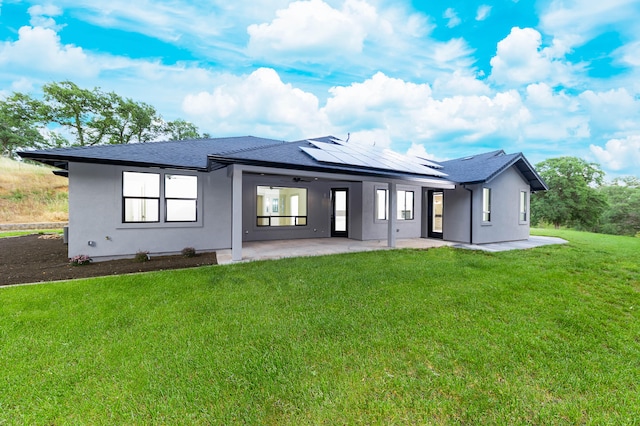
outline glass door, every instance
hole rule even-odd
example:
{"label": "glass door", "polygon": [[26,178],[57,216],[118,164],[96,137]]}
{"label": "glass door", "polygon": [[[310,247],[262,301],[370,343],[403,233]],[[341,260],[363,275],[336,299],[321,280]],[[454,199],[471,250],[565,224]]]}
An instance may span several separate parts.
{"label": "glass door", "polygon": [[339,189],[335,188],[331,190],[332,209],[331,222],[331,237],[348,237],[348,189]]}
{"label": "glass door", "polygon": [[428,225],[429,231],[428,235],[432,238],[443,238],[443,207],[444,195],[442,191],[437,191],[431,190],[429,193],[429,203],[428,208],[429,218]]}

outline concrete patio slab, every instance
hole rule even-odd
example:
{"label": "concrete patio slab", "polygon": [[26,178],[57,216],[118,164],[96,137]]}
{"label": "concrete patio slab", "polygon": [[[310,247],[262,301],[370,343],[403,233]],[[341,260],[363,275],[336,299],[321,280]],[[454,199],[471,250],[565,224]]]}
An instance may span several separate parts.
{"label": "concrete patio slab", "polygon": [[483,244],[455,244],[454,247],[475,250],[481,250],[491,252],[499,252],[503,251],[528,249],[545,245],[562,244],[568,243],[563,239],[555,237],[537,236],[530,236],[529,239],[525,240],[506,242]]}
{"label": "concrete patio slab", "polygon": [[[332,254],[390,249],[387,245],[387,240],[377,240],[361,241],[344,238],[320,238],[316,239],[303,239],[249,242],[244,242],[242,252],[244,261],[266,260],[292,257],[315,256]],[[413,238],[409,239],[397,239],[395,248],[411,248],[424,249],[445,246],[451,246],[455,243],[434,239]],[[217,252],[217,259],[219,264],[225,264],[232,263],[231,256],[231,250],[222,250]]]}
{"label": "concrete patio slab", "polygon": [[[346,238],[319,238],[317,239],[305,239],[247,242],[243,242],[243,262],[249,261],[277,259],[292,257],[314,256],[353,252],[358,252],[378,250],[388,250],[387,241],[382,240],[359,241]],[[415,238],[396,240],[396,248],[406,248],[425,249],[444,246],[493,252],[521,249],[525,249],[552,244],[563,244],[568,242],[560,238],[536,236],[531,236],[528,240],[477,245],[462,244],[435,239]],[[231,250],[221,250],[217,252],[218,264],[227,264],[232,263]]]}

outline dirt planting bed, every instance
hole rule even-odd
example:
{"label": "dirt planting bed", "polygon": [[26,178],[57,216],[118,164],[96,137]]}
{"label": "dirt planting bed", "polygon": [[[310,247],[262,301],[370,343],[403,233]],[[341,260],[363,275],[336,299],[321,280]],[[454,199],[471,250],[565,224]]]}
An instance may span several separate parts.
{"label": "dirt planting bed", "polygon": [[59,235],[29,235],[17,237],[0,238],[0,285],[42,282],[124,274],[129,273],[176,269],[216,264],[216,253],[204,253],[198,254],[194,257],[174,256],[157,256],[146,262],[137,262],[132,259],[126,259],[92,263],[80,266],[72,266],[67,256],[67,248]]}

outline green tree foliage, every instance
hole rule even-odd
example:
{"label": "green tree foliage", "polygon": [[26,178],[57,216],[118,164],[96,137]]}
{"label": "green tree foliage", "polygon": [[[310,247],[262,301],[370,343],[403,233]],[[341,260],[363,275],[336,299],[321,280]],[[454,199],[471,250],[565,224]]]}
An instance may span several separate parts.
{"label": "green tree foliage", "polygon": [[[177,140],[206,137],[206,134],[200,135],[195,125],[182,119],[165,122],[152,105],[122,97],[114,92],[105,92],[97,88],[90,90],[81,88],[71,81],[64,81],[44,84],[42,100],[36,99],[27,94],[15,93],[10,97],[0,102],[0,147],[2,155],[13,156],[18,149],[60,146],[89,146],[103,144],[120,144],[149,142],[162,138]],[[73,140],[67,141],[62,135],[72,135]]]}
{"label": "green tree foliage", "polygon": [[107,143],[114,144],[123,144],[133,142],[149,142],[159,135],[158,123],[162,120],[153,106],[143,103],[137,103],[130,99],[125,99],[113,92],[106,93],[97,88],[90,90],[80,88],[75,84],[68,81],[53,83],[43,86],[44,95],[43,99],[48,120],[70,130],[76,138],[74,145],[87,146]]}
{"label": "green tree foliage", "polygon": [[107,108],[107,102],[97,88],[92,91],[80,88],[75,84],[69,81],[43,85],[43,110],[45,114],[46,121],[57,124],[70,131],[76,138],[74,145],[83,146],[101,144],[107,135],[108,118],[102,115]]}
{"label": "green tree foliage", "polygon": [[25,148],[35,148],[45,146],[47,141],[39,130],[44,124],[41,119],[41,104],[27,95],[16,93],[6,99],[0,101],[0,155],[9,157],[13,157],[18,149]]}
{"label": "green tree foliage", "polygon": [[531,204],[532,222],[537,223],[542,220],[551,223],[557,228],[561,226],[566,226],[589,229],[594,229],[607,206],[606,197],[596,189],[603,183],[604,173],[598,165],[575,157],[559,157],[545,160],[537,164],[536,168],[541,177],[545,180],[549,187],[548,191],[535,193],[532,197]]}
{"label": "green tree foliage", "polygon": [[609,185],[602,186],[599,190],[607,200],[609,206],[602,217],[598,232],[613,234],[634,236],[640,233],[640,179],[633,177],[625,177],[616,179]]}
{"label": "green tree foliage", "polygon": [[133,142],[148,142],[152,141],[160,134],[161,130],[160,123],[161,119],[154,107],[145,103],[138,103],[128,98],[124,99],[114,93],[109,93],[104,97],[109,100],[108,118],[109,122],[109,128],[108,132],[109,138],[108,142],[112,144],[125,144]]}
{"label": "green tree foliage", "polygon": [[163,133],[168,139],[172,140],[176,140],[197,139],[205,136],[199,134],[198,128],[194,124],[189,122],[182,119],[178,119],[166,123],[163,127]]}

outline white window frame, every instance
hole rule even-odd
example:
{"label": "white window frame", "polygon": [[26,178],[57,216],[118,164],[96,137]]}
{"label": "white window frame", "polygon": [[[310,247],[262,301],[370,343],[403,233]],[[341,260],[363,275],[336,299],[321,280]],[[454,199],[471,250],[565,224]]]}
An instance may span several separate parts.
{"label": "white window frame", "polygon": [[[374,192],[374,222],[385,222],[388,220],[389,212],[389,204],[388,189],[380,187],[375,187]],[[380,202],[381,197],[380,196],[381,193],[384,194],[384,209],[381,209]],[[384,217],[381,218],[379,213],[384,212]]]}
{"label": "white window frame", "polygon": [[[166,223],[190,223],[197,222],[198,216],[198,181],[197,177],[198,176],[174,173],[164,173],[164,203],[165,209],[164,218]],[[177,194],[169,196],[168,193],[168,186],[167,181],[175,176],[177,179],[185,177],[195,179],[195,192],[188,193],[180,195]],[[184,204],[192,205],[193,211],[193,219],[169,219],[173,212],[170,212],[170,207],[171,202],[176,202]]]}
{"label": "white window frame", "polygon": [[[161,173],[129,171],[122,171],[122,178],[121,192],[122,198],[122,223],[130,224],[153,223],[160,223],[161,211],[160,213],[161,199]],[[152,188],[152,193],[148,194],[144,193],[140,194],[128,193],[127,175],[140,175],[147,177],[155,178],[157,184]],[[134,207],[139,203],[139,211],[147,210],[147,201],[155,205],[153,219],[147,220],[146,214],[141,213],[141,220],[127,220],[129,206],[134,210],[138,210]],[[135,204],[129,204],[130,200]]]}
{"label": "white window frame", "polygon": [[528,223],[529,217],[528,204],[528,191],[524,190],[520,190],[519,199],[519,223],[524,224]]}
{"label": "white window frame", "polygon": [[482,187],[482,219],[483,223],[491,223],[491,216],[492,192],[491,188],[487,187]]}
{"label": "white window frame", "polygon": [[[255,198],[256,202],[255,215],[255,227],[261,229],[271,229],[297,227],[302,227],[307,226],[308,222],[309,189],[305,187],[282,186],[264,185],[256,185],[255,190]],[[292,189],[304,192],[304,207],[300,201],[302,193],[291,195],[296,197],[296,209],[295,214],[285,215],[287,207],[291,202],[284,199],[280,200],[280,197],[263,199],[263,207],[266,211],[258,212],[259,204],[257,201],[260,196],[260,188],[264,188],[264,190],[285,190]],[[304,214],[299,214],[302,209]]]}
{"label": "white window frame", "polygon": [[[202,227],[202,199],[203,195],[201,185],[201,181],[196,173],[185,173],[181,171],[159,171],[153,170],[153,171],[130,169],[121,169],[120,176],[121,181],[119,197],[120,213],[120,223],[116,227],[121,229],[136,228],[154,228],[170,226],[173,227]],[[136,174],[146,174],[158,176],[158,196],[153,195],[149,197],[141,197],[134,195],[127,195],[125,191],[125,177],[127,173]],[[127,199],[138,199],[140,198],[157,200],[158,206],[158,220],[148,221],[127,221],[126,218]],[[165,183],[166,175],[181,176],[192,176],[196,178],[196,199],[191,193],[188,197],[166,197],[165,190],[166,186]],[[195,220],[167,220],[167,200],[186,200],[191,201],[195,200]]]}
{"label": "white window frame", "polygon": [[[415,191],[411,190],[397,190],[397,211],[396,215],[398,220],[406,221],[415,219]],[[410,210],[407,206],[407,193],[412,193]],[[401,212],[411,212],[411,218],[406,218]]]}

